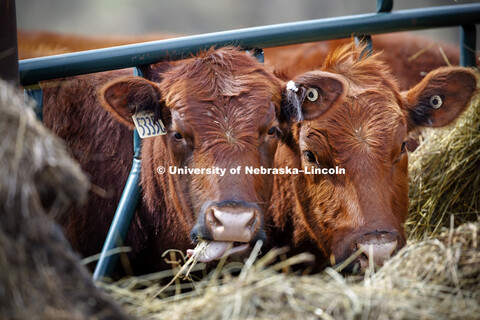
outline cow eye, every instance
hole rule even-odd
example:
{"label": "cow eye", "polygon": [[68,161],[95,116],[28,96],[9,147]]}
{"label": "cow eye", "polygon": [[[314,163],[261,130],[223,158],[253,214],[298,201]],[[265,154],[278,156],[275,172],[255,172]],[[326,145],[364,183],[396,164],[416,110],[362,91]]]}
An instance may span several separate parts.
{"label": "cow eye", "polygon": [[401,146],[401,153],[404,153],[406,150],[406,141],[404,141]]}
{"label": "cow eye", "polygon": [[270,128],[267,133],[268,135],[273,136],[275,133],[277,129],[278,128],[274,126]]}
{"label": "cow eye", "polygon": [[435,109],[437,109],[441,107],[443,103],[442,99],[439,95],[435,95],[431,97],[430,101],[430,105]]}
{"label": "cow eye", "polygon": [[306,151],[303,153],[305,157],[308,162],[314,163],[318,162],[316,160],[315,154],[314,156],[313,152],[310,151]]}
{"label": "cow eye", "polygon": [[182,134],[178,133],[180,132],[175,132],[173,136],[176,140],[182,140],[183,138]]}
{"label": "cow eye", "polygon": [[313,88],[309,88],[306,93],[307,98],[308,100],[313,102],[317,100],[319,95],[317,89]]}

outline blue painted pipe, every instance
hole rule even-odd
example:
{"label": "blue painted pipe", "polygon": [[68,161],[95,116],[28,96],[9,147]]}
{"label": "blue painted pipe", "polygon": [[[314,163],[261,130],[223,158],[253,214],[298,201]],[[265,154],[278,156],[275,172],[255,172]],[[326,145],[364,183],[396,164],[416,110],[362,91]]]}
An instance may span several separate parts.
{"label": "blue painted pipe", "polygon": [[391,12],[393,8],[393,0],[377,0],[377,13],[384,12]]}
{"label": "blue painted pipe", "polygon": [[460,29],[460,65],[467,67],[476,66],[476,25],[462,25]]}
{"label": "blue painted pipe", "polygon": [[139,187],[141,167],[140,153],[141,147],[141,139],[135,129],[134,134],[134,157],[131,170],[119,203],[97,264],[93,276],[94,281],[98,281],[106,276],[110,276],[112,273],[118,258],[118,254],[111,254],[110,251],[115,248],[122,245],[125,238],[132,219],[135,213],[140,196],[140,187]]}
{"label": "blue painted pipe", "polygon": [[[128,229],[135,214],[141,191],[139,186],[141,169],[141,139],[137,131],[138,130],[134,130],[133,135],[133,142],[134,156],[131,169],[119,203],[117,208],[98,261],[93,276],[94,281],[98,281],[107,276],[111,276],[112,273],[118,259],[118,255],[109,253],[111,250],[124,243]],[[141,70],[135,67],[133,75],[143,77]]]}
{"label": "blue painted pipe", "polygon": [[38,120],[43,122],[43,91],[41,87],[37,86],[32,86],[32,87],[24,89],[24,98],[25,102],[29,99],[33,99],[35,102],[34,111]]}
{"label": "blue painted pipe", "polygon": [[461,23],[467,25],[480,23],[480,4],[465,4],[459,5],[394,11],[390,13],[382,13],[366,14],[272,25],[184,37],[96,50],[24,60],[19,62],[20,78],[22,85],[34,84],[38,81],[76,75],[138,66],[157,62],[166,58],[179,59],[190,56],[204,49],[214,46],[237,45],[247,48],[263,48],[314,41],[349,37],[358,34],[363,35],[441,27],[455,26]]}

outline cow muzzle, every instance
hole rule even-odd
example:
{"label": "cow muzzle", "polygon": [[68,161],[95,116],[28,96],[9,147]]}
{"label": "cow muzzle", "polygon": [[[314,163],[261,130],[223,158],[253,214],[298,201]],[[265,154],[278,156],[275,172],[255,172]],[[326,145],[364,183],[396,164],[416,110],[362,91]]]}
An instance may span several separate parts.
{"label": "cow muzzle", "polygon": [[356,242],[354,247],[358,250],[362,250],[364,252],[359,257],[360,269],[364,271],[373,263],[375,267],[380,267],[396,253],[401,246],[400,243],[400,239],[393,233],[385,231],[376,231],[362,235]]}
{"label": "cow muzzle", "polygon": [[359,270],[364,272],[371,267],[376,268],[380,267],[405,245],[405,240],[395,232],[385,231],[380,231],[376,230],[376,231],[369,232],[356,237],[348,244],[348,251],[342,255],[345,258],[351,255],[358,255],[352,263],[343,270],[345,271],[350,271]]}
{"label": "cow muzzle", "polygon": [[221,259],[224,255],[238,254],[241,252],[245,252],[258,240],[265,241],[266,236],[263,227],[262,214],[260,208],[256,204],[234,201],[226,201],[222,202],[213,202],[206,206],[197,224],[193,229],[190,236],[196,242],[200,240],[210,241],[204,253],[197,260],[205,262]]}

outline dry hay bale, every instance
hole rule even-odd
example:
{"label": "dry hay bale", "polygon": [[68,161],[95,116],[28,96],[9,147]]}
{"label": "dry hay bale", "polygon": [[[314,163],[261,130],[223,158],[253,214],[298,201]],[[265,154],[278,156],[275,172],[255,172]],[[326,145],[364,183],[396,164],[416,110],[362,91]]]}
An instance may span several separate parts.
{"label": "dry hay bale", "polygon": [[273,252],[253,264],[253,255],[237,277],[224,276],[221,281],[214,275],[199,282],[195,291],[163,299],[153,298],[160,288],[157,284],[141,290],[131,290],[116,284],[103,284],[104,289],[111,293],[131,313],[143,319],[310,319],[318,318],[329,319],[477,319],[480,312],[480,264],[479,239],[480,221],[465,224],[455,229],[446,230],[436,239],[422,241],[404,248],[382,268],[375,273],[370,271],[364,276],[354,276],[344,277],[331,268],[318,275],[297,275],[277,272],[306,257],[299,256],[272,266],[267,266]]}
{"label": "dry hay bale", "polygon": [[127,319],[122,311],[94,286],[91,277],[70,248],[59,227],[47,218],[47,214],[58,216],[70,205],[80,205],[86,197],[88,182],[77,164],[69,157],[63,144],[43,127],[36,119],[31,109],[24,106],[23,95],[10,87],[7,83],[0,80],[0,176],[0,319]]}

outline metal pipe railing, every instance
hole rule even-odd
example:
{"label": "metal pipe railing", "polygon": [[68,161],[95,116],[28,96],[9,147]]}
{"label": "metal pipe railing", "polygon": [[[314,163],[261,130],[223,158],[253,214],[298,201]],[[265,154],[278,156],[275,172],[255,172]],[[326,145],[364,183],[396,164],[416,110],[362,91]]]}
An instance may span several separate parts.
{"label": "metal pipe railing", "polygon": [[460,66],[476,66],[476,25],[462,25],[460,29]]}
{"label": "metal pipe railing", "polygon": [[237,45],[246,48],[263,48],[307,42],[349,37],[356,34],[363,35],[441,27],[446,27],[460,25],[472,25],[480,22],[480,4],[462,4],[464,5],[443,6],[430,8],[403,10],[384,13],[365,14],[271,25],[198,35],[116,47],[25,60],[19,61],[20,79],[22,85],[29,85],[44,80],[76,75],[138,66],[157,62],[166,58],[173,59],[181,59],[213,46]]}
{"label": "metal pipe railing", "polygon": [[131,170],[129,175],[115,214],[101,252],[93,274],[93,281],[101,281],[104,276],[111,276],[119,255],[113,254],[110,252],[118,246],[122,246],[134,215],[140,196],[141,190],[139,185],[141,177],[141,139],[135,129],[134,134],[134,157]]}
{"label": "metal pipe railing", "polygon": [[377,0],[377,13],[384,12],[391,12],[393,8],[393,0]]}
{"label": "metal pipe railing", "polygon": [[[123,244],[137,207],[141,192],[140,184],[141,176],[141,139],[137,130],[133,130],[133,147],[134,155],[131,169],[111,224],[98,261],[93,274],[93,280],[98,281],[107,276],[111,276],[119,256],[110,252],[115,248]],[[139,68],[134,68],[134,76],[143,77],[143,74]]]}

